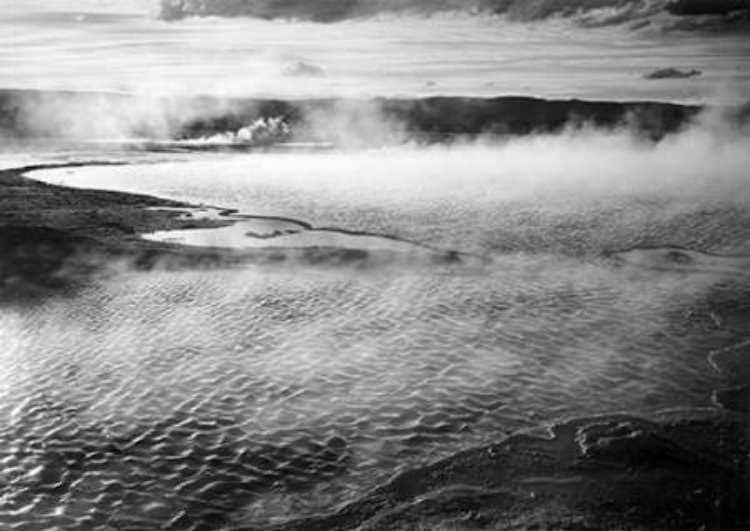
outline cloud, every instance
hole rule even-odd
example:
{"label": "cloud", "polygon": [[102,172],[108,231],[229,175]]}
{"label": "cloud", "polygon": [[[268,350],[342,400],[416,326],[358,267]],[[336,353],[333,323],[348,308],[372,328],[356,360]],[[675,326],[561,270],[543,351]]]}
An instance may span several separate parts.
{"label": "cloud", "polygon": [[329,23],[348,19],[386,14],[431,15],[444,12],[483,13],[503,16],[513,21],[530,22],[556,18],[568,19],[585,26],[627,24],[634,28],[657,27],[661,29],[747,31],[750,27],[750,3],[746,0],[721,0],[714,2],[702,0],[439,0],[180,0],[161,0],[161,17],[168,20],[207,16],[236,17],[252,17],[264,19],[295,19]]}

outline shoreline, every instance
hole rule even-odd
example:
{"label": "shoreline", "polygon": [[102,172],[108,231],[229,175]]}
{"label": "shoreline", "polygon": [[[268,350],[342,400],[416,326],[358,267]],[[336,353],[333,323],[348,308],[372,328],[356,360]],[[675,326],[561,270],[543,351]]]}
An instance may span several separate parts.
{"label": "shoreline", "polygon": [[[150,230],[187,228],[196,222],[179,219],[179,212],[164,210],[150,210],[154,207],[187,208],[194,205],[143,195],[94,190],[81,190],[42,183],[24,176],[30,171],[53,168],[80,167],[87,163],[66,164],[34,165],[0,171],[0,244],[4,249],[0,261],[0,297],[4,290],[23,296],[24,292],[59,288],[81,280],[94,272],[104,270],[109,261],[125,261],[135,269],[149,270],[159,265],[169,268],[229,264],[236,259],[231,253],[208,250],[177,249],[173,246],[148,242],[137,235]],[[220,222],[204,221],[201,227],[218,227],[226,225]]]}
{"label": "shoreline", "polygon": [[[93,274],[106,273],[108,269],[141,271],[221,268],[250,263],[279,265],[286,262],[293,264],[368,267],[388,265],[403,255],[416,263],[448,264],[473,262],[480,265],[484,258],[449,250],[439,249],[391,236],[350,231],[328,227],[315,227],[303,221],[240,214],[230,209],[194,204],[146,195],[104,190],[71,188],[42,182],[26,176],[32,171],[87,166],[108,166],[122,163],[75,162],[24,166],[0,171],[0,274],[0,302],[5,297],[16,299],[38,292],[57,289],[86,280]],[[178,234],[182,231],[227,229],[251,220],[295,224],[306,232],[365,239],[377,238],[394,246],[373,249],[331,246],[325,242],[287,247],[268,245],[238,248],[183,244],[143,237],[153,233]],[[184,215],[202,208],[214,210],[219,214],[202,218]],[[265,236],[248,233],[262,242],[278,235]],[[414,254],[404,253],[399,246],[414,247]]]}
{"label": "shoreline", "polygon": [[[457,529],[523,529],[544,528],[584,530],[603,529],[744,529],[750,522],[750,417],[726,404],[699,419],[681,413],[668,420],[650,421],[621,413],[566,420],[550,426],[550,437],[516,433],[493,445],[461,452],[431,465],[403,473],[366,496],[327,515],[262,528],[280,531],[309,530],[409,530],[453,525]],[[0,171],[0,245],[5,249],[0,258],[0,299],[5,291],[22,300],[40,289],[53,291],[106,269],[108,262],[123,261],[136,270],[228,267],[247,262],[275,263],[285,257],[284,251],[256,250],[249,252],[151,242],[138,236],[147,231],[226,227],[232,219],[184,219],[181,214],[198,206],[145,195],[64,187],[42,183],[24,175],[33,170],[87,165],[86,163],[31,166]],[[364,263],[368,256],[342,250],[333,262]],[[708,362],[723,374],[715,353],[707,353]],[[307,257],[313,265],[325,259],[319,251]]]}

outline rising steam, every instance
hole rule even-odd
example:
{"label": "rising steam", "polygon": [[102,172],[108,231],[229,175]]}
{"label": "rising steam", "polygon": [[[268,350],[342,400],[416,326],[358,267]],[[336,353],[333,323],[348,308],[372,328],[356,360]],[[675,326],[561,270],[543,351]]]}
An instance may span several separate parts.
{"label": "rising steam", "polygon": [[282,143],[291,139],[291,129],[283,117],[264,117],[256,120],[249,124],[235,131],[230,131],[208,136],[204,136],[194,140],[188,139],[199,144],[224,144],[254,146],[264,146]]}

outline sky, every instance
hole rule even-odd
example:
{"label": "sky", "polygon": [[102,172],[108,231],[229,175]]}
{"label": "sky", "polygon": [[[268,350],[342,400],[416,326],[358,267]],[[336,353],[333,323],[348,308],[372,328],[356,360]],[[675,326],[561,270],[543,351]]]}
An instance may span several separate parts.
{"label": "sky", "polygon": [[[168,22],[159,19],[156,0],[0,0],[0,88],[91,90],[169,94],[207,94],[296,98],[319,96],[398,96],[463,95],[486,96],[517,94],[556,98],[621,99],[651,99],[690,102],[743,99],[750,91],[750,40],[743,35],[665,34],[634,31],[624,26],[581,27],[570,20],[552,19],[530,22],[512,22],[499,17],[466,13],[444,13],[428,17],[416,15],[388,15],[340,21],[332,24],[244,18],[192,18]],[[698,69],[702,75],[688,79],[647,80],[644,75],[658,68]]]}

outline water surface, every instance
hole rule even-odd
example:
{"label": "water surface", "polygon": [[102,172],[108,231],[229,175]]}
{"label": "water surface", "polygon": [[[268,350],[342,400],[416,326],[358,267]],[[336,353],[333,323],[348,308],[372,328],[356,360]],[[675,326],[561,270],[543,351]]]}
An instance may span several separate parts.
{"label": "water surface", "polygon": [[[668,147],[647,148],[626,144],[632,167],[670,168],[684,186],[635,178],[623,185],[619,165],[598,165],[592,150],[578,167],[576,150],[564,150],[570,174],[554,163],[529,164],[522,144],[465,151],[422,150],[226,155],[204,154],[124,166],[71,168],[34,172],[34,177],[61,184],[147,192],[207,205],[184,214],[220,218],[213,207],[239,208],[236,238],[275,245],[311,230],[367,232],[369,240],[469,252],[484,258],[478,265],[425,263],[404,252],[378,267],[352,267],[339,263],[250,266],[215,271],[139,273],[117,268],[75,294],[38,303],[4,307],[0,315],[0,340],[3,344],[0,402],[4,522],[72,529],[101,526],[216,528],[229,521],[262,524],[330,510],[387,481],[393,475],[524,429],[537,429],[562,418],[624,411],[650,417],[668,409],[693,410],[709,407],[720,376],[707,364],[708,353],[738,343],[740,334],[715,314],[708,302],[718,290],[747,283],[746,260],[678,250],[681,246],[728,255],[748,248],[737,178],[743,172],[728,155],[708,194],[698,177],[705,169],[697,165],[680,171],[671,166]],[[671,247],[663,251],[627,250],[652,243]],[[256,234],[248,236],[243,223],[255,224]],[[607,159],[622,156],[611,144]]]}

